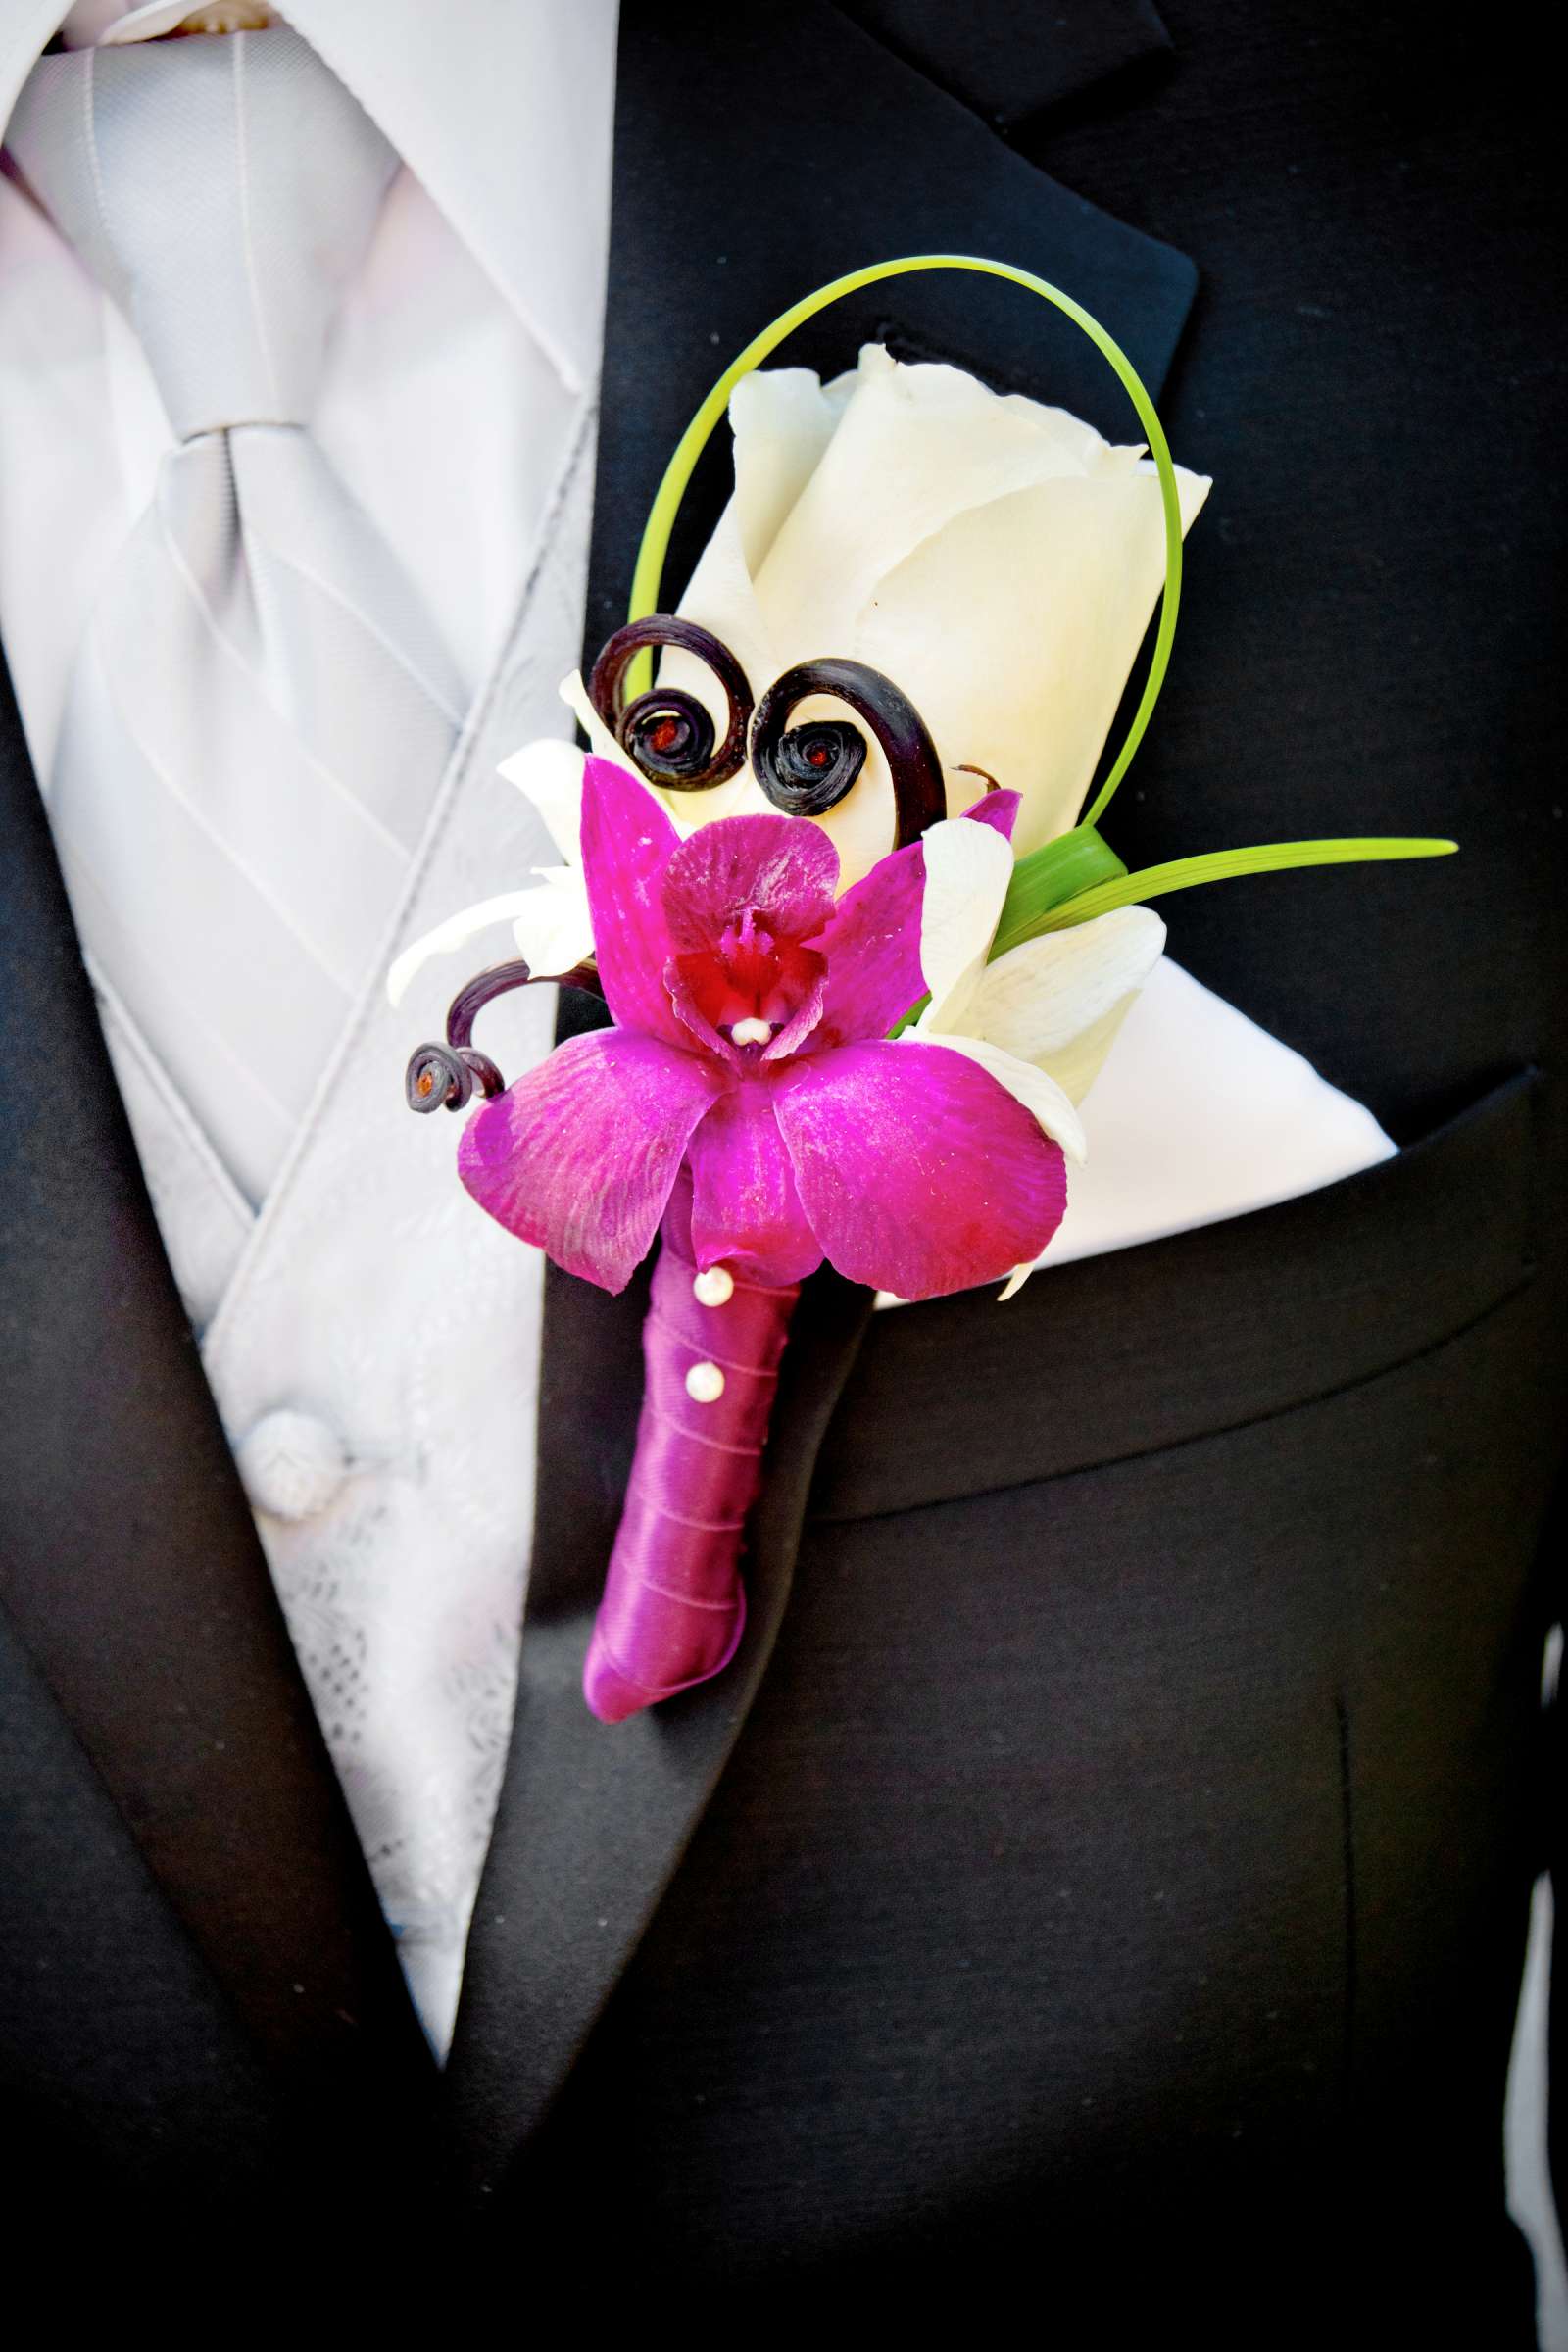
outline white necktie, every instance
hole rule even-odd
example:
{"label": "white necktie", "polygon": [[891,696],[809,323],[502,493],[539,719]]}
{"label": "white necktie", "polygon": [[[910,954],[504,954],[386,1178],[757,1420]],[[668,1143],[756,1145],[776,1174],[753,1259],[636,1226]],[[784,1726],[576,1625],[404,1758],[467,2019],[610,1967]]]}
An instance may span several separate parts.
{"label": "white necktie", "polygon": [[465,709],[462,683],[420,598],[307,430],[329,328],[344,283],[363,255],[398,159],[348,92],[290,28],[53,55],[39,62],[12,118],[7,144],[36,196],[136,330],[178,441],[162,463],[154,502],[115,563],[77,654],[46,795],[82,942],[249,1200],[265,1197],[368,970],[387,951],[386,931]]}

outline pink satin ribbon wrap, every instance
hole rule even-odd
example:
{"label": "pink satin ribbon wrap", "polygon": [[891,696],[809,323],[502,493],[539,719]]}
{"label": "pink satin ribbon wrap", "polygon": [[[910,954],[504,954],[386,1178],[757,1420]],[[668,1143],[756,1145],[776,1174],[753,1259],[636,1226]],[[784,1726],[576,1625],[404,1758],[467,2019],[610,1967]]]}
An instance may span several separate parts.
{"label": "pink satin ribbon wrap", "polygon": [[[716,1306],[699,1302],[690,1238],[690,1187],[682,1181],[665,1215],[643,1334],[645,1387],[632,1472],[584,1670],[584,1694],[591,1711],[604,1722],[617,1722],[723,1670],[735,1653],[745,1625],[745,1596],[739,1567],[745,1518],[760,1490],[763,1446],[799,1285],[769,1288],[735,1275],[731,1298]],[[718,1366],[725,1386],[716,1400],[702,1403],[687,1389],[687,1375],[697,1366]]]}

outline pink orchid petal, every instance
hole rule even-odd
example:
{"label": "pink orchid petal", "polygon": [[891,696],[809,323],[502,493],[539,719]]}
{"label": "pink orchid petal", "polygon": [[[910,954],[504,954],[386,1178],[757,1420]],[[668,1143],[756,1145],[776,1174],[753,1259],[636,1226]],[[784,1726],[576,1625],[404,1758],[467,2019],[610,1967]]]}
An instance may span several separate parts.
{"label": "pink orchid petal", "polygon": [[774,1114],[772,1086],[760,1080],[742,1084],[717,1102],[697,1129],[687,1152],[694,1186],[690,1236],[697,1265],[702,1269],[721,1261],[757,1281],[775,1286],[799,1281],[820,1264],[824,1252],[801,1207],[790,1161]]}
{"label": "pink orchid petal", "polygon": [[702,827],[677,846],[664,875],[662,907],[669,934],[678,950],[703,950],[721,937],[748,907],[776,939],[801,941],[818,931],[831,913],[839,866],[838,855],[822,829],[799,819],[767,814],[722,819]]}
{"label": "pink orchid petal", "polygon": [[703,1008],[695,989],[681,972],[678,958],[672,957],[665,967],[664,983],[678,1021],[689,1034],[688,1045],[692,1042],[739,1074],[743,1066],[743,1054],[720,1032]]}
{"label": "pink orchid petal", "polygon": [[974,1063],[939,1045],[904,1042],[865,1042],[795,1061],[781,1075],[775,1095],[776,1116],[793,1163],[801,1202],[829,1260],[847,1277],[914,1300],[1005,1277],[1015,1265],[1038,1256],[1060,1221],[1067,1198],[1063,1153],[1006,1090]]}
{"label": "pink orchid petal", "polygon": [[968,808],[959,813],[965,818],[987,824],[1010,841],[1021,803],[1021,795],[1014,791],[998,788],[990,791]]}
{"label": "pink orchid petal", "polygon": [[459,1143],[460,1177],[475,1200],[509,1231],[542,1249],[564,1269],[618,1294],[650,1248],[694,1128],[731,1081],[719,1066],[654,1039],[612,1029],[581,1035],[559,1046],[547,1060],[471,1115]]}
{"label": "pink orchid petal", "polygon": [[581,852],[593,930],[597,970],[610,1009],[618,1024],[681,1045],[685,1042],[662,978],[672,948],[663,918],[662,889],[664,872],[680,839],[666,814],[637,778],[612,761],[591,757],[585,760],[581,825]]}
{"label": "pink orchid petal", "polygon": [[[839,899],[827,926],[810,944],[828,958],[827,996],[815,1052],[829,1046],[884,1036],[927,992],[919,957],[920,915],[924,874],[922,849],[917,842],[884,858]],[[996,789],[961,813],[1010,839],[1022,797],[1015,792]]]}
{"label": "pink orchid petal", "polygon": [[829,1046],[881,1036],[926,993],[919,954],[924,866],[922,849],[917,842],[883,858],[844,894],[812,947],[827,958],[826,996],[815,1053]]}
{"label": "pink orchid petal", "polygon": [[808,993],[797,1009],[760,1052],[760,1058],[764,1062],[773,1062],[788,1057],[802,1047],[819,1025],[825,1008],[827,981],[825,973],[817,973],[810,980]]}

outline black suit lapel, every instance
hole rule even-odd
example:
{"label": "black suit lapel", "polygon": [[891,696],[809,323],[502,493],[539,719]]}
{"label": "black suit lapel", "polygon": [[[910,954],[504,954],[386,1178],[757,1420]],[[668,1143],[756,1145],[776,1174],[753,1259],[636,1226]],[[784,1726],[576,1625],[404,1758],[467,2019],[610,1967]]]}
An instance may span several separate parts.
{"label": "black suit lapel", "polygon": [[257,2041],[302,2095],[380,2075],[408,2093],[428,2067],[399,1971],[288,1641],[255,1531],[162,1248],[106,1052],[4,665],[0,665],[0,1054],[9,1075],[0,1157],[0,1597],[177,1915]]}
{"label": "black suit lapel", "polygon": [[[868,260],[922,250],[964,250],[1024,263],[1086,301],[1121,339],[1152,388],[1161,385],[1197,282],[1187,259],[1097,212],[1014,157],[981,122],[825,5],[715,11],[697,41],[688,16],[630,1],[622,10],[603,407],[586,633],[589,657],[623,618],[635,548],[662,465],[717,369],[760,325],[806,290]],[[474,1918],[448,2082],[462,2170],[492,2182],[542,2117],[663,1891],[744,1723],[784,1607],[816,1453],[865,1325],[870,1296],[825,1274],[808,1284],[789,1351],[748,1559],[750,1625],[741,1657],[715,1682],[612,1731],[588,1716],[578,1689],[583,1653],[625,1485],[640,1388],[641,1285],[615,1301],[552,1270],[548,1286],[538,1503],[516,1721],[498,1819]],[[925,277],[883,288],[821,318],[779,358],[838,371],[871,336],[909,356],[951,358],[1003,384],[1070,406],[1125,440],[1130,422],[1101,361],[1037,302],[970,278]],[[699,471],[671,555],[665,595],[672,601],[727,490],[727,450]]]}

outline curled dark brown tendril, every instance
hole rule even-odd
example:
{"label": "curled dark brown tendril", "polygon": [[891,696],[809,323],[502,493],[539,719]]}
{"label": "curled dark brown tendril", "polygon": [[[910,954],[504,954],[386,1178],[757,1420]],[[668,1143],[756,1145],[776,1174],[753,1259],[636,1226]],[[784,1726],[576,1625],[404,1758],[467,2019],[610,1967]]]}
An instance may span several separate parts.
{"label": "curled dark brown tendril", "polygon": [[[472,1045],[472,1028],[479,1012],[499,996],[532,983],[534,976],[521,958],[482,970],[460,991],[448,1010],[445,1043],[428,1042],[416,1049],[406,1070],[406,1099],[411,1108],[425,1114],[441,1107],[454,1111],[465,1109],[477,1090],[488,1099],[504,1091],[505,1081],[495,1063]],[[560,984],[603,994],[597,973],[591,962],[581,962],[560,978]],[[557,975],[538,975],[541,981]]]}
{"label": "curled dark brown tendril", "polygon": [[828,695],[845,702],[870,724],[887,760],[895,793],[897,849],[906,846],[947,813],[942,767],[934,744],[914,706],[890,679],[866,665],[849,660],[823,659],[796,665],[773,682],[757,708],[751,738],[751,760],[767,798],[788,814],[819,815],[838,804],[852,787],[863,763],[867,745],[859,729],[846,721],[817,720],[790,730],[791,711],[809,696]]}
{"label": "curled dark brown tendril", "polygon": [[[691,793],[710,789],[737,773],[744,761],[747,730],[752,710],[751,687],[738,661],[718,639],[693,622],[657,612],[627,624],[608,641],[595,662],[588,685],[589,700],[602,720],[647,779],[664,789]],[[724,689],[729,719],[723,741],[715,747],[715,730],[710,713],[696,697],[677,688],[657,686],[623,706],[621,692],[625,670],[642,649],[668,646],[689,652],[704,662]]]}

